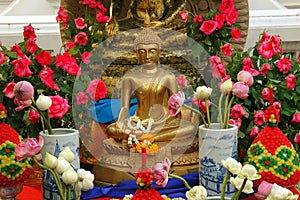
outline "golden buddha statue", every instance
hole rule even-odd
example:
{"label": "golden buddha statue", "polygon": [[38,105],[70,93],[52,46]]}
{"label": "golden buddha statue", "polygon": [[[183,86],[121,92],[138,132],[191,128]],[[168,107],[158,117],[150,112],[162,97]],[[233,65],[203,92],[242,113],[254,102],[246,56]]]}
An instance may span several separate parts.
{"label": "golden buddha statue", "polygon": [[[178,87],[175,74],[163,68],[159,63],[159,58],[161,47],[161,39],[148,27],[143,29],[134,42],[136,53],[140,66],[131,71],[127,72],[122,79],[121,88],[121,108],[118,119],[116,122],[108,126],[106,130],[108,137],[118,141],[123,140],[127,140],[129,135],[133,130],[138,139],[146,133],[153,134],[155,142],[164,142],[192,137],[196,131],[196,126],[190,121],[180,119],[179,117],[170,116],[168,109],[168,101],[171,95],[178,92]],[[133,93],[138,100],[138,104],[134,116],[128,118],[129,107],[132,95]],[[147,126],[147,131],[145,126]]]}

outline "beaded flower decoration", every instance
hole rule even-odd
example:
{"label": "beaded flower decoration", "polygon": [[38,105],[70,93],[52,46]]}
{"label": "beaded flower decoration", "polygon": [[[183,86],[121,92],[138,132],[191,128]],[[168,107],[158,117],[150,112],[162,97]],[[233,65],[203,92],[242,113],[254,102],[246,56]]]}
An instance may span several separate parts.
{"label": "beaded flower decoration", "polygon": [[279,114],[280,110],[277,110],[273,105],[273,88],[271,88],[270,102],[270,106],[265,110],[264,114],[264,118],[265,126],[254,140],[249,148],[245,159],[245,163],[251,164],[255,166],[259,174],[261,174],[261,179],[254,182],[254,186],[257,188],[262,181],[266,181],[270,183],[275,183],[283,187],[288,188],[294,186],[299,182],[300,178],[300,160],[298,155],[293,146],[289,140],[284,134],[277,126],[279,120]]}

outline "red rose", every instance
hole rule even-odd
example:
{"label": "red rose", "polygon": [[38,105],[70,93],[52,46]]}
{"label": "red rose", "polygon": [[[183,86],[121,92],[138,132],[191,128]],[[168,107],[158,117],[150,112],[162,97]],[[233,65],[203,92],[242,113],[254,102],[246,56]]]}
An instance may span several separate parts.
{"label": "red rose", "polygon": [[188,13],[185,11],[181,11],[179,14],[179,16],[183,23],[186,23],[188,18]]}
{"label": "red rose", "polygon": [[46,86],[47,87],[53,90],[60,91],[60,89],[54,82],[53,78],[54,72],[51,68],[47,67],[44,68],[40,71],[39,76],[40,77],[42,81]]}
{"label": "red rose", "polygon": [[9,98],[13,98],[14,96],[14,88],[16,84],[17,83],[11,82],[7,84],[5,88],[2,92]]}
{"label": "red rose", "polygon": [[79,32],[75,37],[74,39],[75,43],[80,44],[80,45],[85,46],[87,44],[88,40],[87,36],[85,32]]}
{"label": "red rose", "polygon": [[236,10],[231,10],[230,12],[226,14],[225,19],[226,19],[226,23],[230,26],[232,26],[235,22],[236,24],[236,22],[238,18],[238,11]]}
{"label": "red rose", "polygon": [[232,54],[233,49],[231,45],[228,43],[227,43],[221,47],[221,51],[225,54],[223,55],[229,56],[233,55]]}
{"label": "red rose", "polygon": [[212,34],[216,29],[218,25],[219,24],[215,21],[211,20],[208,20],[204,21],[199,29],[200,30],[205,34],[208,35]]}
{"label": "red rose", "polygon": [[6,55],[2,52],[0,52],[0,65],[4,63],[6,60]]}
{"label": "red rose", "polygon": [[24,58],[19,58],[11,62],[11,64],[12,64],[14,68],[14,72],[16,76],[21,77],[21,78],[25,76],[30,76],[34,73],[29,69],[29,65],[33,63],[26,57],[22,57]]}
{"label": "red rose", "polygon": [[193,23],[198,23],[198,24],[202,23],[203,19],[204,20],[202,16],[200,15],[196,15],[193,20],[195,22]]}
{"label": "red rose", "polygon": [[37,51],[39,47],[38,46],[35,41],[35,39],[31,38],[29,38],[26,42],[26,51],[33,54],[34,53]]}
{"label": "red rose", "polygon": [[98,10],[97,13],[96,18],[99,23],[104,24],[102,23],[107,23],[108,19],[109,21],[109,16],[104,15],[104,13],[103,12]]}
{"label": "red rose", "polygon": [[294,89],[296,85],[296,76],[292,74],[289,74],[286,78],[286,88],[290,89]]}
{"label": "red rose", "polygon": [[28,119],[32,125],[33,124],[38,123],[40,121],[40,117],[37,111],[36,111],[32,109],[29,111]]}
{"label": "red rose", "polygon": [[234,9],[234,0],[222,0],[222,2],[220,6],[220,12],[225,13],[227,13]]}
{"label": "red rose", "polygon": [[59,22],[63,22],[64,29],[66,29],[66,28],[68,24],[69,17],[66,11],[63,7],[60,7],[58,11],[58,16],[57,14],[56,21]]}
{"label": "red rose", "polygon": [[49,109],[48,109],[50,116],[50,118],[57,118],[59,119],[63,117],[69,110],[71,108],[69,104],[67,99],[65,99],[59,95],[55,95],[57,96],[48,96],[51,98],[52,102],[52,103]]}
{"label": "red rose", "polygon": [[225,21],[225,17],[224,14],[216,14],[215,16],[214,14],[213,20],[217,22],[218,24],[217,28],[220,29],[222,29],[223,26]]}
{"label": "red rose", "polygon": [[105,83],[99,79],[94,79],[96,80],[91,81],[86,91],[90,96],[91,99],[95,101],[99,101],[99,100],[104,98],[105,97],[107,93],[107,89]]}
{"label": "red rose", "polygon": [[238,42],[239,38],[240,40],[241,34],[241,30],[237,28],[233,28],[230,33],[231,33],[231,35],[234,41]]}
{"label": "red rose", "polygon": [[284,74],[288,72],[291,68],[292,64],[291,60],[290,60],[287,58],[281,58],[276,64],[276,66],[279,70],[281,72]]}
{"label": "red rose", "polygon": [[24,39],[28,39],[32,38],[32,39],[36,38],[36,35],[34,29],[31,25],[26,26],[24,28],[23,35]]}
{"label": "red rose", "polygon": [[35,56],[35,58],[40,65],[45,66],[49,65],[52,61],[52,58],[50,53],[46,51],[42,50],[39,54]]}
{"label": "red rose", "polygon": [[84,23],[84,18],[80,17],[79,17],[75,19],[74,18],[75,24],[77,29],[81,30],[87,27],[87,25],[88,24]]}
{"label": "red rose", "polygon": [[89,58],[93,55],[89,52],[84,52],[81,56],[81,58],[83,62],[83,63],[87,64],[91,63],[90,62]]}

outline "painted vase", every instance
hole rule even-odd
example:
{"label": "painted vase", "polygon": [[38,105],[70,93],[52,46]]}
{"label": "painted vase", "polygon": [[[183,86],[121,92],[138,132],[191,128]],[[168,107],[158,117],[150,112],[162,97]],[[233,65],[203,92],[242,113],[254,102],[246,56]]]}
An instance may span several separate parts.
{"label": "painted vase", "polygon": [[[49,135],[46,131],[45,133],[41,132],[40,133],[44,140],[44,144],[42,150],[41,148],[42,158],[46,157],[45,156],[46,152],[50,153],[56,157],[58,157],[59,153],[66,147],[69,147],[74,154],[75,158],[71,165],[76,172],[80,168],[79,149],[79,134],[78,130],[66,128],[57,128],[53,130],[54,134]],[[42,170],[42,180],[43,200],[59,200],[60,198],[59,192],[55,182],[51,173],[46,170]],[[75,192],[72,192],[72,200],[75,200]]]}
{"label": "painted vase", "polygon": [[[199,174],[199,181],[202,186],[206,188],[208,196],[217,196],[221,194],[223,180],[226,174],[226,169],[222,165],[220,161],[230,157],[237,159],[237,146],[238,138],[237,134],[238,130],[237,126],[230,125],[228,129],[220,129],[220,124],[216,123],[212,123],[210,128],[205,128],[204,124],[199,127]],[[226,187],[226,191],[225,193],[227,197],[232,197],[237,190],[228,181]]]}

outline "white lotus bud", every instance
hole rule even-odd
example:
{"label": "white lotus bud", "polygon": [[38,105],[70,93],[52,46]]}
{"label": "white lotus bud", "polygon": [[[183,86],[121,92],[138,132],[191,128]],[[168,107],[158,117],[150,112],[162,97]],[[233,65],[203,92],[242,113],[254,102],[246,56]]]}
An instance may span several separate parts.
{"label": "white lotus bud", "polygon": [[57,161],[58,161],[57,163],[56,170],[58,174],[62,174],[63,173],[70,167],[70,163],[63,157],[59,157]]}
{"label": "white lotus bud", "polygon": [[63,151],[59,153],[59,157],[63,157],[70,163],[74,160],[75,156],[74,154],[69,147],[66,147]]}
{"label": "white lotus bud", "polygon": [[212,88],[211,88],[204,86],[199,86],[196,88],[195,97],[196,98],[199,100],[209,99],[207,98],[209,98],[212,92]]}
{"label": "white lotus bud", "polygon": [[51,107],[52,102],[51,98],[47,96],[45,96],[42,94],[41,94],[36,101],[36,105],[39,110],[44,111],[48,109],[49,109],[50,105]]}
{"label": "white lotus bud", "polygon": [[69,166],[66,171],[63,172],[62,177],[62,181],[67,184],[73,184],[78,180],[78,176],[74,169],[70,166]]}
{"label": "white lotus bud", "polygon": [[220,87],[222,93],[227,93],[232,91],[232,82],[230,77],[229,79],[222,83]]}
{"label": "white lotus bud", "polygon": [[46,151],[45,157],[43,161],[43,164],[48,167],[52,169],[56,167],[58,163],[58,159],[54,156],[51,154],[47,152]]}

